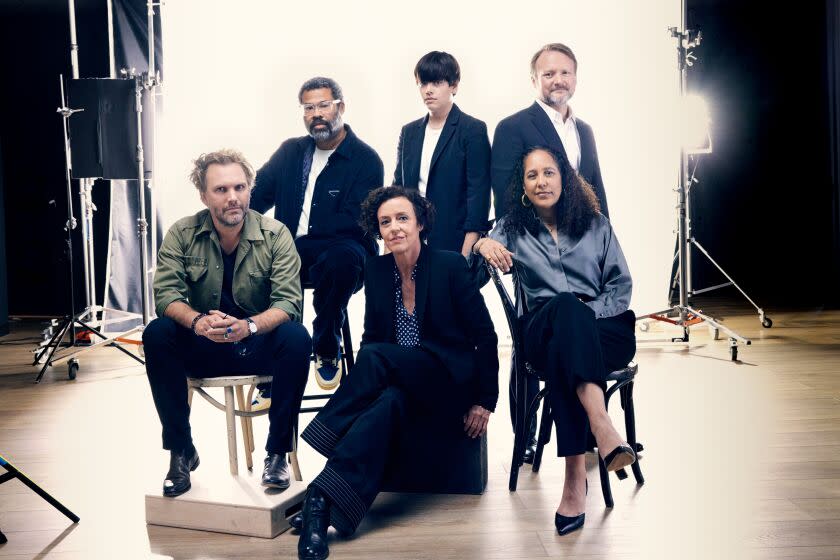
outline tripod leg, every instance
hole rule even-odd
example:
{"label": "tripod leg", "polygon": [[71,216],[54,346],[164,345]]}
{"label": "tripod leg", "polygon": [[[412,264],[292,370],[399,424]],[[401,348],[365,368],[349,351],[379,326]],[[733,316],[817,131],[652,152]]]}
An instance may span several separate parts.
{"label": "tripod leg", "polygon": [[[112,343],[113,347],[122,352],[141,364],[145,365],[145,361],[127,350],[123,348],[118,344]],[[108,337],[99,331],[80,320],[76,318],[76,322],[89,331],[95,334],[103,339],[107,339]]]}
{"label": "tripod leg", "polygon": [[[60,331],[53,338],[45,349],[50,348],[46,350],[47,356],[43,366],[36,378],[35,383],[40,383],[46,370],[50,365],[51,360],[61,343],[69,327],[73,324],[73,320],[67,320],[64,324]],[[43,355],[43,353],[36,358],[36,363]]]}
{"label": "tripod leg", "polygon": [[68,318],[63,319],[61,324],[57,325],[56,330],[48,343],[35,353],[35,358],[33,362],[33,366],[39,363],[44,353],[48,351],[57,340],[60,342],[67,327],[66,323]]}
{"label": "tripod leg", "polygon": [[39,486],[32,481],[24,474],[19,471],[0,455],[0,466],[4,467],[7,471],[20,481],[53,506],[75,523],[81,519]]}

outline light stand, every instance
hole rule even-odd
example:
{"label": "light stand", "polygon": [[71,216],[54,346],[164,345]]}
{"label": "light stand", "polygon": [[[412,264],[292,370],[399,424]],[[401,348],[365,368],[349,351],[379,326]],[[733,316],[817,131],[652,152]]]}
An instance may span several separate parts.
{"label": "light stand", "polygon": [[[62,105],[56,110],[63,116],[63,127],[65,152],[68,219],[65,225],[69,265],[70,311],[55,328],[54,333],[49,342],[36,349],[33,365],[44,362],[34,382],[39,384],[48,367],[68,362],[68,378],[75,379],[79,366],[77,355],[106,344],[111,345],[142,364],[143,360],[115,343],[117,339],[141,330],[142,325],[126,332],[111,336],[107,336],[83,320],[93,312],[95,320],[95,314],[90,306],[78,314],[75,313],[74,279],[72,231],[76,226],[76,220],[73,215],[72,200],[71,173],[72,164],[70,139],[68,132],[68,121],[73,114],[84,109],[72,109],[67,106],[64,89],[64,80],[61,76],[61,97]],[[75,346],[77,325],[84,332],[97,335],[101,340],[91,345],[79,348]],[[68,331],[70,334],[69,351],[57,358],[56,355]],[[88,182],[93,181],[88,178],[79,181]],[[92,253],[84,256],[91,257],[92,262]]]}
{"label": "light stand", "polygon": [[[105,308],[95,305],[95,286],[92,218],[95,207],[92,201],[92,190],[93,178],[81,178],[79,192],[82,217],[82,227],[86,307],[81,313],[75,314],[75,299],[73,279],[73,260],[72,231],[77,226],[72,207],[71,174],[72,164],[68,120],[78,109],[70,109],[66,104],[63,76],[61,80],[62,106],[57,110],[63,117],[68,205],[68,220],[65,228],[68,236],[68,252],[70,264],[70,314],[53,327],[53,335],[49,341],[36,348],[33,365],[44,362],[35,382],[40,383],[47,368],[64,362],[68,362],[68,377],[74,380],[79,367],[77,355],[103,345],[111,345],[142,364],[143,360],[118,345],[116,341],[136,332],[141,332],[150,319],[148,291],[148,260],[147,225],[145,209],[145,186],[144,159],[142,141],[142,92],[149,89],[154,97],[157,80],[153,73],[154,57],[150,57],[150,73],[135,79],[137,126],[138,193],[140,200],[140,216],[137,221],[141,244],[142,324],[127,331],[110,336],[105,335],[93,326],[99,326],[98,315]],[[67,333],[70,332],[70,348],[75,346],[77,324],[89,338],[91,332],[102,340],[82,348],[76,348],[58,357],[55,356]],[[73,78],[78,80],[78,46],[76,42],[76,34],[74,0],[68,0],[71,44],[70,52]],[[149,0],[150,52],[154,50],[153,3]]]}
{"label": "light stand", "polygon": [[[671,308],[645,315],[637,318],[643,331],[648,327],[646,320],[650,319],[668,323],[680,327],[683,333],[682,337],[671,338],[671,342],[689,342],[689,328],[695,324],[706,323],[712,331],[715,339],[723,332],[728,336],[729,342],[730,356],[733,361],[737,360],[739,342],[750,346],[751,341],[728,328],[715,319],[702,313],[689,305],[688,296],[719,288],[731,284],[724,284],[697,291],[691,291],[691,246],[696,246],[730,281],[749,301],[755,305],[720,266],[712,259],[708,253],[691,235],[690,210],[690,186],[695,182],[694,171],[688,175],[689,151],[681,141],[679,179],[676,191],[678,195],[677,270],[674,280],[679,286],[679,303]],[[674,27],[669,28],[669,32],[676,41],[680,77],[679,90],[680,98],[684,100],[687,87],[687,70],[696,58],[690,50],[700,44],[701,38],[700,33],[685,29],[685,9],[683,5],[682,18],[682,31]],[[759,312],[762,324],[769,327],[773,323],[765,316],[763,311],[756,306]]]}

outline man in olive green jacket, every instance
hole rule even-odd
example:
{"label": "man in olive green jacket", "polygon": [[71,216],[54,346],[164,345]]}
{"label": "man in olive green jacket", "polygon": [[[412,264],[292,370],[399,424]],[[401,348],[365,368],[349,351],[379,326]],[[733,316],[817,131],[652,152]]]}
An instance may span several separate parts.
{"label": "man in olive green jacket", "polygon": [[186,377],[211,377],[250,373],[273,376],[272,386],[273,400],[268,414],[270,424],[262,482],[266,486],[283,489],[289,486],[290,478],[285,454],[293,449],[293,432],[309,370],[311,339],[300,322],[302,302],[299,278],[300,260],[288,229],[279,222],[249,209],[254,170],[241,154],[230,149],[200,155],[190,177],[207,209],[177,221],[168,232],[159,251],[154,287],[157,318],[146,327],[143,336],[147,372],[155,405],[163,428],[163,447],[170,451],[170,467],[163,485],[163,494],[174,498],[190,489],[190,472],[198,466],[199,458],[191,439]]}

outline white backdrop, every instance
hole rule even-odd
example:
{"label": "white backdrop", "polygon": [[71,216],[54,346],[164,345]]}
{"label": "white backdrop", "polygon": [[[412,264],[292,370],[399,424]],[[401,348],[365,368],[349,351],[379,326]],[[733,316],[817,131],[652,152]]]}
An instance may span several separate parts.
{"label": "white backdrop", "polygon": [[[195,155],[225,146],[241,149],[258,169],[286,137],[305,135],[296,94],[303,81],[318,74],[334,78],[342,85],[347,106],[344,120],[383,157],[388,184],[393,172],[400,126],[425,114],[412,74],[416,61],[429,50],[452,52],[461,65],[462,79],[456,101],[464,111],[485,121],[491,134],[500,119],[533,103],[534,93],[529,80],[529,58],[543,43],[564,42],[574,50],[579,62],[577,91],[571,103],[575,113],[593,126],[613,222],[634,276],[633,308],[640,314],[664,307],[673,250],[679,151],[675,132],[678,78],[674,43],[666,28],[679,25],[680,0],[600,1],[463,2],[432,0],[410,4],[383,0],[284,2],[249,0],[180,0],[164,4],[163,19],[166,77],[163,87],[166,113],[159,132],[157,195],[166,228],[176,219],[202,208],[197,194],[186,178]],[[361,307],[355,297],[350,309],[357,339]]]}

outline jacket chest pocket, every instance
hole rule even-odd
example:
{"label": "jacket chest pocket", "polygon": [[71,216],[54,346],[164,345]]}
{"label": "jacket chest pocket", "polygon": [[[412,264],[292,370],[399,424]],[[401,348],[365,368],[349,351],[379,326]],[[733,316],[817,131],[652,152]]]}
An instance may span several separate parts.
{"label": "jacket chest pocket", "polygon": [[196,283],[207,274],[208,266],[208,261],[206,257],[186,256],[185,259],[185,264],[187,279],[192,283]]}
{"label": "jacket chest pocket", "polygon": [[271,271],[265,270],[256,270],[249,273],[249,280],[251,285],[255,288],[261,289],[268,286],[271,278]]}
{"label": "jacket chest pocket", "polygon": [[322,211],[336,212],[343,195],[342,190],[339,186],[331,185],[319,185],[318,187],[320,191],[319,194],[313,202],[313,214],[320,206]]}

